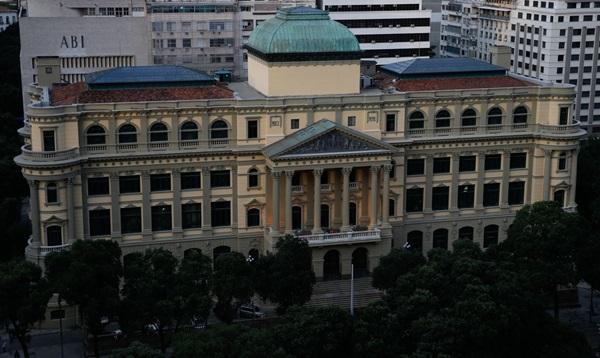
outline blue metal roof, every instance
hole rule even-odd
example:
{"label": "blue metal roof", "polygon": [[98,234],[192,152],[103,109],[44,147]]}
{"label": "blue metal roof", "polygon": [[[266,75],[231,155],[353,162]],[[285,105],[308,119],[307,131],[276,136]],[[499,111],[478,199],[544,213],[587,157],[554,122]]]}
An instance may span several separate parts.
{"label": "blue metal roof", "polygon": [[415,59],[384,65],[379,68],[384,71],[401,78],[416,78],[439,77],[473,76],[488,75],[506,75],[506,70],[505,68],[472,58],[432,58],[428,59]]}
{"label": "blue metal roof", "polygon": [[204,72],[180,66],[136,66],[132,67],[120,67],[97,72],[86,75],[86,83],[92,88],[126,88],[149,87],[191,86],[211,84],[215,82],[214,78]]}

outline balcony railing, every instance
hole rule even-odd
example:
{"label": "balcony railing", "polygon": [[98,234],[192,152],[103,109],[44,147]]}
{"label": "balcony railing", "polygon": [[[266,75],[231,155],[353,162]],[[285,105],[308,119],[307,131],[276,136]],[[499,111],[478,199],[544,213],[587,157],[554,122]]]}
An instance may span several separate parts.
{"label": "balcony railing", "polygon": [[341,233],[336,233],[305,235],[297,236],[308,241],[309,246],[321,246],[334,245],[342,243],[352,243],[376,241],[381,241],[381,231],[378,229],[367,231],[353,231]]}
{"label": "balcony railing", "polygon": [[60,151],[43,151],[37,152],[31,150],[31,144],[26,144],[21,147],[22,153],[23,158],[29,161],[38,162],[57,161],[61,161],[73,159],[78,157],[79,153],[78,148],[74,148],[66,150]]}
{"label": "balcony railing", "polygon": [[420,137],[434,137],[449,136],[485,134],[514,133],[520,133],[533,132],[545,134],[555,134],[559,135],[576,134],[580,131],[579,123],[564,125],[526,124],[528,123],[518,123],[514,124],[494,125],[459,127],[447,128],[449,127],[439,128],[431,128],[407,129],[407,137],[417,138]]}
{"label": "balcony railing", "polygon": [[333,188],[334,187],[330,184],[320,184],[320,188],[321,192],[332,192]]}
{"label": "balcony railing", "polygon": [[353,191],[357,191],[361,189],[361,183],[359,182],[350,182],[349,185],[350,190]]}
{"label": "balcony railing", "polygon": [[292,186],[292,193],[295,194],[300,194],[304,193],[304,186],[302,185],[296,185]]}
{"label": "balcony railing", "polygon": [[70,249],[71,244],[66,244],[54,246],[40,246],[36,248],[32,246],[32,240],[31,237],[28,241],[28,245],[26,248],[26,253],[30,256],[45,256],[52,252],[59,252]]}

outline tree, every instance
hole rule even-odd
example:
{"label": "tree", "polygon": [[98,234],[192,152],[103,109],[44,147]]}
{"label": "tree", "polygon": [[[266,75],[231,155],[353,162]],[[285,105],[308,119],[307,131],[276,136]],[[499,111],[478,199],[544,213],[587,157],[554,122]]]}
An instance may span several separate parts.
{"label": "tree", "polygon": [[600,266],[598,263],[598,259],[600,256],[600,237],[596,234],[589,233],[583,236],[578,241],[575,257],[576,270],[579,278],[587,282],[590,286],[589,316],[590,322],[594,311],[594,306],[593,301],[595,289],[600,288]]}
{"label": "tree", "polygon": [[575,245],[578,239],[586,235],[583,231],[585,226],[577,214],[565,212],[559,203],[553,202],[538,202],[531,205],[527,205],[517,212],[515,219],[508,231],[508,238],[501,244],[499,249],[510,254],[513,261],[521,270],[524,274],[529,276],[531,284],[553,301],[555,318],[558,318],[559,310],[558,285],[576,284],[576,274],[574,269],[575,253]]}
{"label": "tree", "polygon": [[420,252],[402,249],[393,249],[390,253],[382,257],[378,266],[374,269],[372,277],[372,283],[374,287],[383,290],[389,289],[394,286],[398,277],[409,272],[425,263],[425,259]]}
{"label": "tree", "polygon": [[582,144],[578,158],[577,189],[576,195],[577,207],[578,212],[589,221],[593,228],[597,230],[600,229],[600,161],[597,159],[600,158],[600,140],[591,138]]}
{"label": "tree", "polygon": [[12,261],[12,262],[0,264],[0,321],[4,320],[10,323],[12,331],[18,340],[24,353],[25,358],[29,358],[28,343],[28,336],[31,329],[35,323],[44,319],[47,304],[51,296],[47,282],[42,276],[42,272],[40,267],[30,262],[24,261]]}
{"label": "tree", "polygon": [[[235,316],[235,312],[238,304],[248,301],[254,293],[253,288],[253,276],[250,265],[241,253],[233,252],[220,255],[216,260],[213,278],[213,294],[217,297],[217,301],[214,311],[218,318],[224,322],[231,323]],[[235,306],[232,304],[234,299],[237,301]]]}
{"label": "tree", "polygon": [[256,279],[255,280],[257,291],[263,298],[267,298],[273,302],[278,303],[278,313],[283,314],[291,305],[302,305],[310,300],[312,293],[312,287],[315,282],[315,276],[312,270],[312,261],[311,250],[306,241],[292,236],[288,236],[279,239],[276,245],[277,250],[275,254],[269,254],[260,258],[255,264]]}
{"label": "tree", "polygon": [[119,302],[119,287],[122,274],[121,257],[121,251],[117,242],[102,240],[85,241],[77,240],[72,246],[70,251],[50,254],[45,261],[49,278],[54,285],[53,291],[59,293],[69,304],[78,306],[80,313],[88,333],[92,336],[95,356],[99,356],[98,336],[105,331],[101,320],[106,317],[112,317],[118,312]]}
{"label": "tree", "polygon": [[140,342],[134,341],[126,348],[118,350],[114,352],[110,355],[110,358],[163,358],[164,356],[160,351]]}
{"label": "tree", "polygon": [[212,267],[210,258],[204,255],[198,250],[191,250],[183,259],[180,264],[176,277],[176,300],[179,301],[175,332],[183,321],[193,319],[205,322],[207,321],[213,303],[210,288],[212,280]]}

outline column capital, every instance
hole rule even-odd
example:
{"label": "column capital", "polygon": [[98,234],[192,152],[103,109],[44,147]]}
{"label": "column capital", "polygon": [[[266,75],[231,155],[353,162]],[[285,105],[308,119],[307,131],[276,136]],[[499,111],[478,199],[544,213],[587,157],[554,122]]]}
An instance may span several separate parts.
{"label": "column capital", "polygon": [[452,156],[452,160],[454,161],[458,161],[460,158],[460,153],[453,153]]}
{"label": "column capital", "polygon": [[74,178],[72,177],[68,177],[64,179],[66,184],[69,185],[73,185],[74,183]]}
{"label": "column capital", "polygon": [[201,168],[202,171],[205,172],[210,172],[211,168],[211,166],[209,165],[202,165]]}
{"label": "column capital", "polygon": [[39,181],[37,180],[36,180],[31,179],[27,180],[29,186],[33,189],[37,189],[39,185]]}
{"label": "column capital", "polygon": [[151,173],[147,170],[142,170],[141,172],[141,176],[144,178],[149,178],[150,174]]}
{"label": "column capital", "polygon": [[323,168],[317,168],[313,169],[313,174],[316,176],[321,176],[323,174],[324,170]]}
{"label": "column capital", "polygon": [[271,174],[274,179],[280,179],[280,178],[282,174],[283,173],[279,170],[273,170],[272,169]]}
{"label": "column capital", "polygon": [[348,175],[348,177],[351,173],[353,169],[353,167],[343,167],[342,170],[343,175]]}
{"label": "column capital", "polygon": [[181,171],[179,168],[173,168],[171,171],[172,175],[180,175]]}
{"label": "column capital", "polygon": [[382,170],[384,174],[386,173],[390,174],[388,173],[395,167],[391,164],[386,164],[382,166]]}
{"label": "column capital", "polygon": [[285,172],[285,176],[288,178],[292,178],[293,177],[295,173],[294,170],[286,170]]}
{"label": "column capital", "polygon": [[373,165],[375,166],[371,166],[370,169],[371,173],[376,173],[380,170],[380,166],[378,165]]}

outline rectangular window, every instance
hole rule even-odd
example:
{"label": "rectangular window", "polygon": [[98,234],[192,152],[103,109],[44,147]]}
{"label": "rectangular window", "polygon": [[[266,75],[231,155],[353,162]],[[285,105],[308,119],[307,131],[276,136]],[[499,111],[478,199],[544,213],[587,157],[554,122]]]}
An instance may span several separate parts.
{"label": "rectangular window", "polygon": [[524,198],[525,182],[521,181],[517,182],[513,182],[509,183],[508,192],[508,204],[511,205],[519,205],[524,203]]}
{"label": "rectangular window", "polygon": [[442,157],[440,158],[434,158],[433,163],[433,172],[434,174],[439,173],[449,173],[450,171],[450,157]]}
{"label": "rectangular window", "polygon": [[228,170],[215,170],[210,172],[210,180],[211,188],[226,187],[230,187],[230,171]]}
{"label": "rectangular window", "polygon": [[172,229],[172,224],[171,205],[159,205],[151,207],[152,221],[152,231],[167,231]]}
{"label": "rectangular window", "polygon": [[291,129],[299,129],[299,119],[291,119],[290,124]]}
{"label": "rectangular window", "polygon": [[396,114],[392,113],[387,113],[386,116],[386,121],[385,123],[387,132],[392,132],[396,131]]}
{"label": "rectangular window", "polygon": [[249,139],[253,139],[258,138],[258,120],[254,119],[247,121],[247,138]]}
{"label": "rectangular window", "polygon": [[182,190],[191,189],[197,189],[201,188],[201,173],[199,172],[183,172],[182,171],[180,181],[181,179],[181,188]]}
{"label": "rectangular window", "polygon": [[89,210],[89,226],[90,236],[101,236],[110,235],[111,231],[110,222],[110,209],[98,209],[94,210]]}
{"label": "rectangular window", "polygon": [[510,169],[522,169],[526,168],[526,165],[527,153],[521,152],[523,153],[511,153],[510,156]]}
{"label": "rectangular window", "polygon": [[469,156],[460,156],[459,163],[459,171],[462,172],[466,172],[475,171],[476,169],[476,157],[471,155]]}
{"label": "rectangular window", "polygon": [[423,159],[408,159],[407,162],[407,175],[423,175],[424,173],[424,164],[425,160]]}
{"label": "rectangular window", "polygon": [[406,212],[418,212],[423,211],[423,189],[421,188],[406,189]]}
{"label": "rectangular window", "polygon": [[499,170],[501,169],[501,165],[502,155],[500,154],[489,154],[485,155],[485,170]]}
{"label": "rectangular window", "polygon": [[458,208],[473,208],[474,204],[474,200],[475,186],[473,185],[458,185]]}
{"label": "rectangular window", "polygon": [[141,208],[137,207],[131,207],[127,208],[121,208],[121,230],[122,234],[136,233],[140,233],[142,231],[141,226]]}
{"label": "rectangular window", "polygon": [[484,184],[483,201],[483,207],[497,206],[499,205],[499,201],[500,183],[490,183]]}
{"label": "rectangular window", "polygon": [[196,228],[200,228],[202,225],[201,219],[202,215],[201,208],[201,204],[192,203],[188,204],[182,204],[182,225],[183,229]]}
{"label": "rectangular window", "polygon": [[55,136],[55,131],[53,130],[45,130],[42,132],[43,138],[43,151],[55,151],[56,149]]}
{"label": "rectangular window", "polygon": [[151,190],[152,192],[157,191],[167,191],[171,190],[171,175],[169,174],[154,174],[150,175],[150,184]]}
{"label": "rectangular window", "polygon": [[119,190],[121,194],[126,193],[139,193],[140,191],[140,177],[137,175],[133,175],[129,176],[120,176],[119,179]]}
{"label": "rectangular window", "polygon": [[88,195],[105,195],[109,194],[109,177],[93,177],[87,179],[88,189],[87,187]]}
{"label": "rectangular window", "polygon": [[176,46],[176,39],[168,39],[167,42],[167,47],[170,48],[175,48]]}
{"label": "rectangular window", "polygon": [[183,39],[182,40],[182,47],[185,48],[191,48],[191,39],[189,38],[185,38]]}
{"label": "rectangular window", "polygon": [[432,190],[432,210],[448,210],[449,188],[450,187],[444,186],[442,187],[434,187]]}
{"label": "rectangular window", "polygon": [[350,127],[352,127],[356,126],[356,117],[354,116],[348,116],[347,121],[348,124],[346,124]]}
{"label": "rectangular window", "polygon": [[226,226],[230,226],[231,216],[231,206],[229,201],[222,201],[218,202],[211,202],[211,223],[213,227]]}
{"label": "rectangular window", "polygon": [[559,125],[567,125],[568,123],[568,118],[569,108],[567,107],[562,107],[560,108]]}

